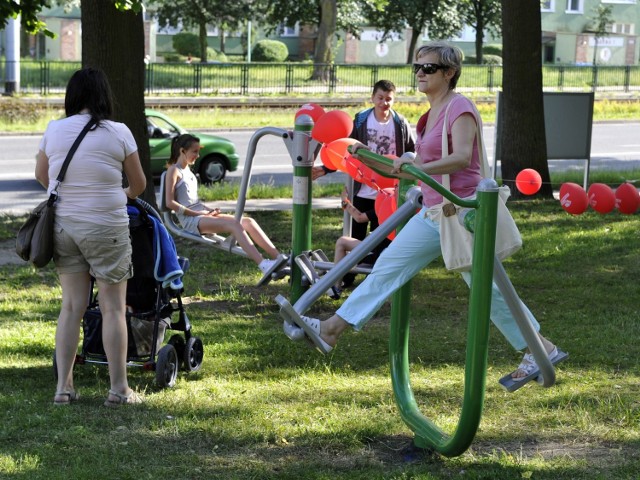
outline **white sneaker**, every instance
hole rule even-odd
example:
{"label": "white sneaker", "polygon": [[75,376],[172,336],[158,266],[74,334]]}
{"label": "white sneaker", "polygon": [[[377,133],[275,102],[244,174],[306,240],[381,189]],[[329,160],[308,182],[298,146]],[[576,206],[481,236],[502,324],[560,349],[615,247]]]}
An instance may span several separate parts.
{"label": "white sneaker", "polygon": [[265,273],[271,269],[276,262],[276,260],[268,259],[263,259],[258,266],[262,273]]}
{"label": "white sneaker", "polygon": [[258,266],[263,274],[263,276],[259,282],[258,282],[257,286],[261,286],[267,283],[271,280],[273,274],[282,268],[287,264],[288,259],[287,255],[279,254],[276,259],[266,259],[262,260]]}

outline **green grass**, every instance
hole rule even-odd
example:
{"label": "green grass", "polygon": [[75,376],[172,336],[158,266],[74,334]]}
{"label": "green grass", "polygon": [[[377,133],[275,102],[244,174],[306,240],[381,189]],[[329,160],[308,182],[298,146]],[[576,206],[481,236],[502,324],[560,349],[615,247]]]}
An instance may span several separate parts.
{"label": "green grass", "polygon": [[[37,271],[25,266],[0,266],[0,411],[5,412],[0,427],[0,478],[31,479],[105,478],[362,479],[636,479],[640,474],[640,316],[637,305],[640,270],[639,215],[587,213],[570,217],[553,201],[510,202],[526,246],[504,264],[516,288],[542,324],[542,332],[570,353],[570,359],[557,368],[557,385],[547,390],[532,384],[509,395],[496,384],[499,377],[514,368],[520,358],[492,326],[484,413],[472,447],[457,459],[424,453],[408,458],[404,449],[412,439],[411,431],[402,423],[391,391],[388,362],[389,304],[385,305],[363,332],[345,334],[335,352],[324,358],[303,343],[292,343],[283,335],[275,295],[290,292],[286,280],[255,288],[260,273],[249,260],[179,239],[178,251],[193,261],[185,280],[186,307],[195,333],[204,340],[205,358],[202,371],[189,375],[181,374],[174,389],[157,390],[151,373],[129,368],[130,383],[145,394],[146,403],[140,407],[107,410],[101,406],[109,384],[105,367],[76,366],[76,384],[83,398],[69,409],[51,406],[54,390],[51,361],[60,292],[52,267]],[[446,272],[437,261],[413,281],[410,357],[414,393],[424,414],[449,433],[458,421],[462,389],[468,290],[459,276]],[[341,234],[341,210],[313,211],[313,246],[331,254],[335,239]],[[281,211],[252,213],[282,250],[291,243],[291,212]],[[0,239],[11,239],[22,219],[4,216],[0,220]],[[340,303],[324,297],[312,307],[312,313],[325,319]]]}

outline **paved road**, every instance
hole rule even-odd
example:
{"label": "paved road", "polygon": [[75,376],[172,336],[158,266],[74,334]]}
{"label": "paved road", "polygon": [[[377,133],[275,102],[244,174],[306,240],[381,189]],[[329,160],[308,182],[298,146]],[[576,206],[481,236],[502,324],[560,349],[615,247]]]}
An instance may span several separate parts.
{"label": "paved road", "polygon": [[[0,136],[0,212],[22,213],[29,210],[45,197],[45,193],[33,178],[35,163],[35,155],[40,137],[36,135],[17,135],[13,136]],[[624,122],[622,123],[597,123],[593,125],[591,170],[640,168],[640,122]],[[252,182],[271,183],[278,185],[291,183],[291,160],[283,139],[269,134],[259,140],[252,170]],[[235,131],[215,132],[232,140],[236,145],[241,161],[239,170],[230,174],[227,178],[239,181],[244,173],[244,165],[250,140],[255,131]],[[551,171],[571,169],[583,170],[585,162],[580,160],[558,160],[549,162]],[[493,158],[494,129],[492,125],[487,125],[484,130],[489,159]],[[343,174],[337,173],[320,181],[340,182]]]}

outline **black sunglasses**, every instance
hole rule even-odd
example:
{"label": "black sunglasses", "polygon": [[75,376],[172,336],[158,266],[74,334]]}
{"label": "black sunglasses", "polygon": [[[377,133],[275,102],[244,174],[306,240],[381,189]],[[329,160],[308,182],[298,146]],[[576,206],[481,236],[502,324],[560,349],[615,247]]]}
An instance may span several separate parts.
{"label": "black sunglasses", "polygon": [[436,73],[438,69],[446,70],[449,67],[444,65],[431,63],[421,64],[414,63],[413,66],[414,73],[417,74],[419,70],[424,74],[432,74]]}

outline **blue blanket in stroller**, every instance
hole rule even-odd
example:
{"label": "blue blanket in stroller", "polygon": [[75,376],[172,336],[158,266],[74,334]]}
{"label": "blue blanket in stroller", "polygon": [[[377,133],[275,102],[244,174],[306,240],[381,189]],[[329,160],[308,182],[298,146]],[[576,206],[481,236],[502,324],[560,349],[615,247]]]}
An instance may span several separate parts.
{"label": "blue blanket in stroller", "polygon": [[[168,232],[162,221],[152,215],[147,215],[153,225],[153,245],[154,267],[154,276],[157,281],[162,283],[162,288],[170,288],[177,291],[183,289],[182,277],[184,273],[179,263],[177,252],[173,239]],[[140,214],[137,207],[127,206],[127,211],[130,216],[136,216]]]}

